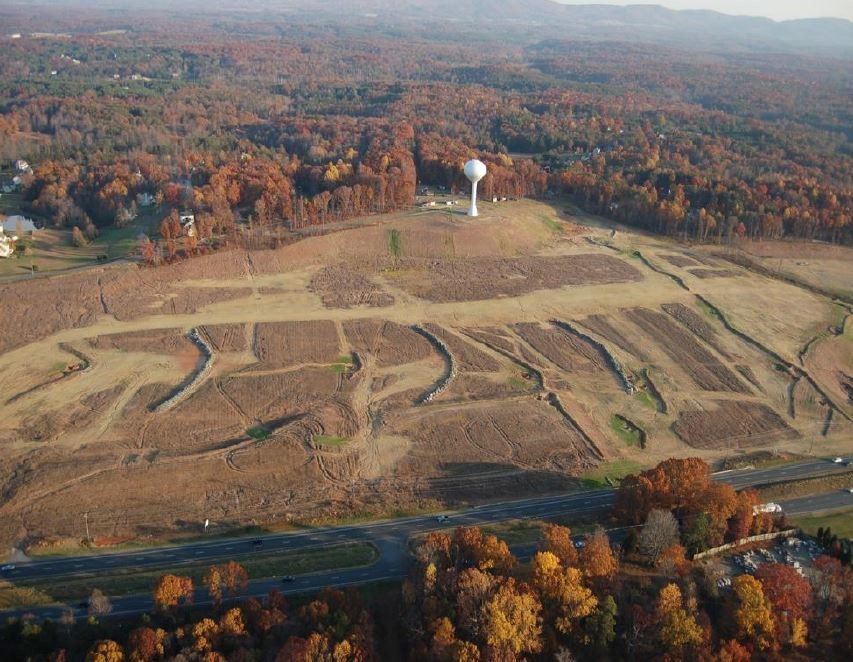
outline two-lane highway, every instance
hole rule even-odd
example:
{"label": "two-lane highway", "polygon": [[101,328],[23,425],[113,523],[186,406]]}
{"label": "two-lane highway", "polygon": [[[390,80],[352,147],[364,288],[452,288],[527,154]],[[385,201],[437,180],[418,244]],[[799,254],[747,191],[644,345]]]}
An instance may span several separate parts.
{"label": "two-lane highway", "polygon": [[[155,569],[180,571],[182,565],[222,561],[231,557],[239,558],[258,550],[265,554],[306,550],[346,542],[368,542],[379,550],[379,560],[369,567],[344,569],[296,577],[292,582],[283,583],[278,579],[257,579],[250,583],[250,595],[262,595],[274,588],[290,593],[307,592],[330,585],[340,586],[400,578],[405,575],[408,561],[407,541],[413,536],[452,526],[476,526],[514,519],[545,519],[565,515],[584,515],[600,513],[612,507],[615,497],[614,489],[601,489],[488,504],[453,513],[447,522],[439,522],[435,516],[420,516],[251,537],[191,541],[184,545],[79,557],[57,557],[17,564],[13,570],[3,573],[9,581],[37,578],[41,580],[114,571],[125,568]],[[713,478],[739,488],[849,471],[848,467],[825,459],[807,461],[767,468],[735,470],[716,473]],[[853,505],[853,495],[840,490],[830,494],[784,501],[786,512],[797,514]],[[151,610],[151,596],[140,595],[114,598],[115,614],[127,614]],[[58,617],[62,608],[39,608],[30,611],[41,616]],[[196,604],[204,604],[205,596],[200,590],[196,597]]]}

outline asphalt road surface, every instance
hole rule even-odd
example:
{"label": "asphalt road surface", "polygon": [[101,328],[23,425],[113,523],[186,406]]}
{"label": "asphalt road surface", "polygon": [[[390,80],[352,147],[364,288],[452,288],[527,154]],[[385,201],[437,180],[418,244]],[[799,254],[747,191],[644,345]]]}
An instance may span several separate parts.
{"label": "asphalt road surface", "polygon": [[[589,515],[606,511],[614,504],[615,491],[610,488],[489,504],[450,514],[447,521],[439,522],[435,516],[419,516],[353,525],[331,527],[251,537],[193,541],[184,545],[77,557],[58,557],[17,563],[15,569],[3,572],[3,578],[12,581],[30,578],[61,580],[76,575],[88,575],[125,568],[180,571],[180,566],[185,564],[222,562],[230,557],[242,557],[255,551],[268,555],[272,553],[297,551],[343,543],[362,542],[373,544],[379,552],[379,560],[367,567],[334,570],[296,577],[284,584],[280,578],[257,579],[250,582],[249,595],[261,596],[274,588],[288,594],[312,592],[327,586],[342,586],[400,579],[406,574],[408,561],[407,541],[413,536],[448,527],[483,525],[507,520],[549,518],[561,515]],[[739,489],[750,486],[787,481],[849,470],[845,465],[822,459],[767,468],[726,471],[713,474],[716,480],[728,483]],[[853,495],[843,489],[826,494],[779,501],[789,514],[801,514],[853,505]],[[152,596],[145,594],[113,598],[113,615],[126,615],[152,610]],[[16,611],[57,619],[67,607],[59,606]],[[195,604],[208,604],[206,591],[198,590],[195,597]],[[86,616],[85,608],[74,606],[75,616]],[[514,552],[529,553],[528,549],[514,548]]]}

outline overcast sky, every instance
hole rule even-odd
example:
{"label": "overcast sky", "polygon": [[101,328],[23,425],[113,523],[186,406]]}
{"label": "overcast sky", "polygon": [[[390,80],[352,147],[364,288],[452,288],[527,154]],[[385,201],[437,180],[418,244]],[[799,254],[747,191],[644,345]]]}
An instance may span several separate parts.
{"label": "overcast sky", "polygon": [[557,0],[565,4],[588,4],[592,2],[600,2],[604,4],[659,4],[674,9],[710,9],[729,14],[742,15],[765,16],[778,20],[797,18],[828,17],[841,17],[853,21],[853,0],[812,0],[808,2],[785,0],[636,0],[629,2],[606,0]]}

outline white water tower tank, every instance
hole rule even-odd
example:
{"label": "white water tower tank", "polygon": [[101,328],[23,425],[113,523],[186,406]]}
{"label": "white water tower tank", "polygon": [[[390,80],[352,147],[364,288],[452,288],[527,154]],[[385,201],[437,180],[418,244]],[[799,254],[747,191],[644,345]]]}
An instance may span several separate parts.
{"label": "white water tower tank", "polygon": [[474,217],[478,216],[478,212],[476,203],[477,197],[477,184],[487,173],[487,167],[482,161],[474,159],[468,161],[464,167],[464,174],[472,184],[472,194],[471,205],[468,212],[468,216]]}

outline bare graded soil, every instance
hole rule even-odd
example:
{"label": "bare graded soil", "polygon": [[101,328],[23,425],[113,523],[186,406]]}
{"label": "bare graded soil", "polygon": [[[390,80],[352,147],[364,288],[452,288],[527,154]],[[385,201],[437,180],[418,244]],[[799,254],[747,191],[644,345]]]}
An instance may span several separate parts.
{"label": "bare graded soil", "polygon": [[513,325],[512,329],[532,347],[555,365],[568,372],[583,372],[592,373],[608,370],[607,362],[597,349],[582,339],[561,329],[550,325],[546,326],[532,323],[521,323]]}
{"label": "bare graded soil", "polygon": [[694,269],[688,269],[688,272],[694,276],[704,279],[715,278],[719,278],[736,277],[738,274],[734,271],[726,269],[707,269],[698,268]]}
{"label": "bare graded soil", "polygon": [[638,308],[625,311],[626,316],[651,337],[657,338],[662,349],[688,373],[701,388],[710,391],[729,391],[748,394],[748,388],[740,381],[736,375],[694,340],[692,336],[664,314],[647,309]]}
{"label": "bare graded soil", "polygon": [[614,325],[609,318],[603,315],[592,315],[580,320],[581,324],[617,347],[626,351],[641,360],[646,360],[646,353],[641,349]]}
{"label": "bare graded soil", "polygon": [[350,269],[344,264],[340,264],[323,268],[313,275],[309,284],[309,290],[321,297],[324,306],[331,308],[349,308],[355,306],[384,307],[393,305],[394,297],[381,289],[378,285],[362,275]]}
{"label": "bare graded soil", "polygon": [[765,445],[775,440],[798,438],[798,433],[786,424],[784,420],[773,410],[759,402],[715,400],[708,403],[703,409],[685,410],[679,413],[678,419],[673,425],[673,430],[684,442],[693,447],[703,449],[744,448]]}
{"label": "bare graded soil", "polygon": [[333,364],[341,354],[338,334],[334,323],[330,321],[309,321],[305,322],[280,322],[260,323],[255,327],[254,349],[259,361],[271,367],[279,367],[310,363]]}
{"label": "bare graded soil", "polygon": [[464,260],[402,261],[401,268],[405,271],[399,282],[409,293],[433,302],[474,301],[499,297],[516,296],[538,290],[554,289],[559,287],[630,282],[642,280],[642,275],[635,267],[621,259],[607,255],[593,254],[576,254],[564,256],[535,256],[511,259],[477,257]]}
{"label": "bare graded soil", "polygon": [[683,304],[679,303],[663,304],[662,309],[685,326],[695,335],[702,339],[723,356],[730,359],[731,358],[727,351],[721,346],[718,335],[711,325],[697,312]]}
{"label": "bare graded soil", "polygon": [[249,325],[243,324],[215,324],[215,325],[203,325],[200,330],[210,342],[215,350],[219,352],[240,352],[249,348],[249,341],[247,333]]}
{"label": "bare graded soil", "polygon": [[681,268],[693,266],[698,266],[699,262],[692,258],[684,255],[665,254],[658,256],[673,265]]}
{"label": "bare graded soil", "polygon": [[162,354],[190,353],[200,357],[199,348],[179,329],[153,329],[125,333],[104,335],[88,339],[89,346],[97,350],[115,350],[127,352],[146,352]]}
{"label": "bare graded soil", "polygon": [[[745,443],[762,450],[823,429],[827,411],[803,379],[793,393],[796,418],[784,419],[791,373],[774,370],[768,356],[694,309],[693,297],[667,277],[601,246],[610,230],[584,228],[556,235],[541,221],[551,208],[528,201],[485,209],[478,220],[448,213],[395,214],[271,250],[231,250],[155,269],[125,265],[21,282],[0,287],[0,372],[6,397],[0,396],[0,543],[22,545],[52,536],[82,540],[85,512],[96,539],[199,532],[206,517],[217,531],[248,523],[343,517],[359,512],[453,504],[458,500],[534,494],[574,487],[579,474],[604,459],[652,463],[675,454],[722,458]],[[851,340],[827,329],[839,326],[837,307],[769,278],[754,284],[746,270],[737,269],[738,277],[690,282],[744,332],[794,358],[811,338],[801,366],[840,401]],[[558,319],[604,343],[637,374],[649,373],[668,406],[664,414],[623,387],[615,388],[605,358],[585,341],[553,326]],[[637,248],[656,256],[679,251],[669,242],[621,231],[613,245],[625,256]],[[627,446],[609,431],[614,410],[649,432],[646,449]],[[837,413],[825,438],[829,449],[849,438],[847,421]],[[155,408],[199,373],[199,381],[169,409]],[[209,362],[186,334],[195,327],[215,358]],[[389,230],[399,232],[400,258],[389,255]],[[707,388],[727,391],[726,401],[708,400]],[[421,397],[444,383],[444,390],[428,402]],[[762,388],[746,395],[749,382]],[[646,310],[630,316],[625,307]]]}
{"label": "bare graded soil", "polygon": [[347,340],[355,351],[361,354],[369,354],[374,356],[381,367],[395,366],[427,359],[435,356],[435,352],[430,344],[424,337],[404,326],[392,322],[374,319],[346,321],[343,326]]}

